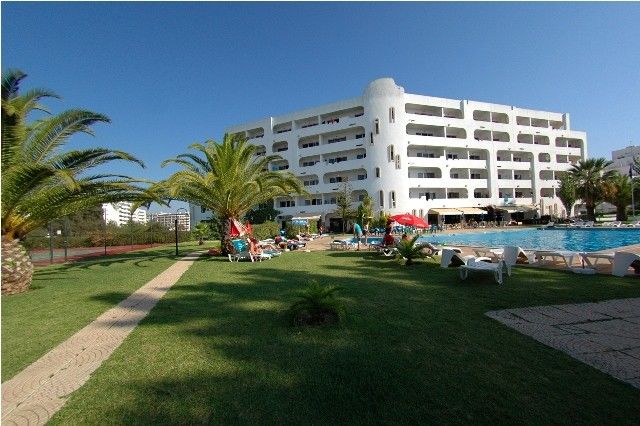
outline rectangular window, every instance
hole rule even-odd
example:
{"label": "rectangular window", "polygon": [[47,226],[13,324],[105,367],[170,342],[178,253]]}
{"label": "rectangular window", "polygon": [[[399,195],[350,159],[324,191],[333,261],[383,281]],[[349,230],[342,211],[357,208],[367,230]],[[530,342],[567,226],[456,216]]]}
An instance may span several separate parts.
{"label": "rectangular window", "polygon": [[471,179],[481,179],[481,174],[479,173],[471,173]]}
{"label": "rectangular window", "polygon": [[416,211],[414,208],[412,211],[412,215],[416,216]]}
{"label": "rectangular window", "polygon": [[346,141],[346,136],[342,137],[338,137],[326,140],[328,144],[337,143],[339,142]]}
{"label": "rectangular window", "polygon": [[459,177],[459,174],[457,173],[451,173],[451,178],[456,179],[460,178]]}
{"label": "rectangular window", "polygon": [[422,217],[420,218],[424,217],[424,213],[423,209],[420,209],[419,212],[419,217]]}
{"label": "rectangular window", "polygon": [[295,201],[291,200],[287,200],[285,201],[280,201],[279,204],[280,207],[295,207]]}
{"label": "rectangular window", "polygon": [[401,169],[401,162],[400,155],[396,155],[395,158],[395,163],[396,169]]}
{"label": "rectangular window", "polygon": [[458,154],[454,154],[451,153],[447,154],[447,159],[458,159]]}
{"label": "rectangular window", "polygon": [[389,122],[391,123],[395,123],[395,109],[394,107],[390,107],[389,110]]}
{"label": "rectangular window", "polygon": [[366,174],[360,174],[357,176],[357,180],[366,180],[367,176]]}
{"label": "rectangular window", "polygon": [[355,139],[360,139],[365,137],[365,133],[360,133],[362,134],[357,134],[355,135]]}
{"label": "rectangular window", "polygon": [[448,198],[455,199],[453,198],[457,199],[460,198],[459,193],[457,192],[449,192],[448,194]]}
{"label": "rectangular window", "polygon": [[379,120],[377,119],[376,118],[374,122],[375,134],[379,134],[380,131]]}
{"label": "rectangular window", "polygon": [[524,197],[524,193],[520,191],[516,191],[515,193],[515,197],[518,198],[522,198]]}
{"label": "rectangular window", "polygon": [[362,154],[357,154],[356,158],[359,159],[367,158],[366,157],[366,153],[360,153]]}
{"label": "rectangular window", "polygon": [[370,144],[373,145],[374,143],[373,132],[370,132]]}
{"label": "rectangular window", "polygon": [[380,207],[384,207],[384,194],[382,190],[380,190],[379,193],[379,203]]}
{"label": "rectangular window", "polygon": [[394,146],[393,145],[389,145],[388,150],[388,161],[394,161],[395,154],[394,150]]}
{"label": "rectangular window", "polygon": [[519,174],[515,174],[514,176],[514,180],[522,180],[522,175]]}
{"label": "rectangular window", "polygon": [[391,191],[390,194],[390,202],[391,208],[395,208],[396,206],[396,204],[395,191]]}
{"label": "rectangular window", "polygon": [[376,167],[375,172],[376,178],[380,178],[381,172],[380,173],[380,168],[378,167]]}
{"label": "rectangular window", "polygon": [[481,160],[480,155],[474,154],[470,154],[469,157],[470,160]]}

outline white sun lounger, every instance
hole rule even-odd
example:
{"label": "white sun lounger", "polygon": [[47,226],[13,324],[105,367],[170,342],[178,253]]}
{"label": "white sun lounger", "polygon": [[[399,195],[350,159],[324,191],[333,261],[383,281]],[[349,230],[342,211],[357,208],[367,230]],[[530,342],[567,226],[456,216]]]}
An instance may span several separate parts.
{"label": "white sun lounger", "polygon": [[499,248],[491,248],[478,247],[472,249],[477,256],[488,257],[497,262],[502,259],[503,254],[504,250]]}
{"label": "white sun lounger", "polygon": [[470,259],[481,260],[485,262],[491,262],[491,259],[487,257],[463,256],[459,253],[451,249],[443,249],[440,264],[441,268],[457,267],[459,266],[466,265]]}
{"label": "white sun lounger", "polygon": [[[616,276],[622,277],[626,275],[629,269],[635,261],[640,262],[640,256],[636,254],[627,252],[615,252],[613,262],[613,267],[612,274]],[[639,269],[634,269],[637,271]]]}
{"label": "white sun lounger", "polygon": [[540,250],[535,251],[535,255],[538,260],[540,264],[544,263],[547,258],[551,258],[552,262],[556,263],[560,260],[564,262],[569,269],[573,263],[573,259],[579,254],[577,252],[569,251]]}
{"label": "white sun lounger", "polygon": [[510,277],[511,273],[511,269],[502,260],[497,263],[492,263],[481,260],[482,256],[478,258],[474,258],[468,259],[467,263],[459,268],[460,273],[460,277],[463,281],[467,278],[470,271],[475,272],[481,272],[492,273],[498,284],[503,284],[503,270],[506,265],[507,272]]}
{"label": "white sun lounger", "polygon": [[603,259],[607,261],[612,266],[614,259],[614,253],[599,253],[581,252],[579,254],[583,261],[587,266],[592,267],[597,265],[599,260]]}
{"label": "white sun lounger", "polygon": [[462,253],[461,249],[457,247],[445,246],[437,246],[429,242],[425,243],[421,246],[430,250],[432,255],[436,255],[444,251],[445,250],[451,250],[457,253]]}
{"label": "white sun lounger", "polygon": [[517,246],[505,246],[503,250],[502,256],[502,260],[504,260],[508,268],[517,264],[519,260],[525,260],[528,264],[532,264],[536,262],[535,252],[530,250],[525,250]]}

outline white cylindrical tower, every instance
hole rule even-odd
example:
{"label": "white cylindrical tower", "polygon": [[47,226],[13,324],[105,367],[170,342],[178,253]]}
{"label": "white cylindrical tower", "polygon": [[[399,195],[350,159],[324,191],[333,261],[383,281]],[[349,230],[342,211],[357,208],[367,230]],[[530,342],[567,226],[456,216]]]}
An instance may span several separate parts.
{"label": "white cylindrical tower", "polygon": [[368,138],[369,148],[366,153],[369,158],[368,180],[369,184],[369,194],[373,200],[374,212],[385,211],[394,214],[406,211],[407,207],[403,205],[404,201],[409,199],[407,165],[403,163],[406,156],[407,144],[404,125],[404,89],[396,84],[392,78],[382,78],[373,81],[368,85],[363,94],[363,103],[369,131]]}

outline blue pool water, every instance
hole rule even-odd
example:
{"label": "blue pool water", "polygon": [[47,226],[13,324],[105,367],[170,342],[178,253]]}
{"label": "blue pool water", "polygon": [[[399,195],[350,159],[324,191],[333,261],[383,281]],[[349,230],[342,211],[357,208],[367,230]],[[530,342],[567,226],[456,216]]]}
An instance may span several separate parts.
{"label": "blue pool water", "polygon": [[540,230],[536,229],[492,231],[473,233],[423,235],[420,240],[427,241],[438,244],[493,247],[499,247],[507,245],[513,245],[528,249],[549,249],[579,251],[596,251],[640,243],[640,229],[583,229],[550,229]]}

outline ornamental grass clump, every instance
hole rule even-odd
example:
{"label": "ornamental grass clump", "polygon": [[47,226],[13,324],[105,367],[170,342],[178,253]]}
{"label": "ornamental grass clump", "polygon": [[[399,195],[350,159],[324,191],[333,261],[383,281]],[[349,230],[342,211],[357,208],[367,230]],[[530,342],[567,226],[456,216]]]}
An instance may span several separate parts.
{"label": "ornamental grass clump", "polygon": [[344,317],[344,308],[341,302],[335,298],[335,293],[343,288],[339,286],[323,286],[312,280],[305,289],[296,291],[296,296],[300,299],[291,306],[288,313],[292,324],[296,326],[338,324]]}

